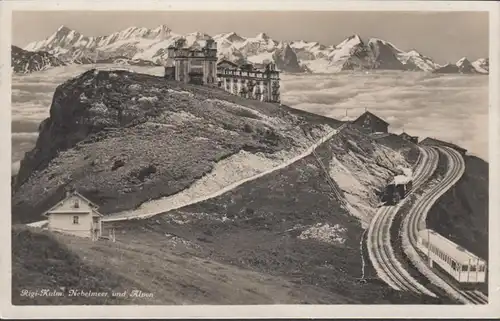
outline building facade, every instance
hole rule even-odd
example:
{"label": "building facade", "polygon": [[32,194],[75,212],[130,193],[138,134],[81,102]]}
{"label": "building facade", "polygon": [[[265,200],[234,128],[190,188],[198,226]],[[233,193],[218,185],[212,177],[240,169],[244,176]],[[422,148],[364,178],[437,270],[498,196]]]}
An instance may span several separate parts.
{"label": "building facade", "polygon": [[218,64],[217,73],[219,87],[233,94],[246,98],[269,102],[280,103],[280,81],[279,72],[276,68],[276,65],[272,63],[266,65],[265,69],[254,69],[250,64],[245,64],[244,67],[233,68],[224,66],[228,64],[225,60]]}
{"label": "building facade", "polygon": [[82,195],[75,191],[75,192],[67,192],[65,198],[60,201],[42,215],[48,217],[48,229],[51,231],[55,231],[76,236],[97,239],[102,236],[102,220],[103,215],[98,212],[98,207]]}
{"label": "building facade", "polygon": [[175,41],[175,44],[168,47],[168,57],[165,69],[165,78],[172,79],[182,82],[202,85],[213,84],[215,85],[217,80],[217,45],[214,40],[210,39],[196,42],[190,46],[186,46],[186,40],[182,38]]}

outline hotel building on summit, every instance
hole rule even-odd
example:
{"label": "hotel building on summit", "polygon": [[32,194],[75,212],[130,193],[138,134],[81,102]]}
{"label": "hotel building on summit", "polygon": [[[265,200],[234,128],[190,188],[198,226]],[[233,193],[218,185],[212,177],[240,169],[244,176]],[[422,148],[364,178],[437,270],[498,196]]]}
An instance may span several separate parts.
{"label": "hotel building on summit", "polygon": [[227,61],[223,60],[218,62],[217,74],[219,87],[233,94],[248,98],[262,101],[280,103],[280,80],[279,73],[274,63],[270,63],[263,66],[248,64],[244,64],[237,66],[233,66]]}
{"label": "hotel building on summit", "polygon": [[174,45],[167,47],[168,55],[167,63],[165,67],[165,77],[169,79],[176,80],[181,82],[202,85],[215,84],[217,79],[217,45],[214,40],[210,39],[196,42],[192,45],[188,47],[184,38],[181,38],[176,40]]}
{"label": "hotel building on summit", "polygon": [[170,80],[199,85],[208,85],[217,86],[226,91],[245,98],[269,102],[280,103],[280,81],[279,72],[274,63],[259,65],[253,65],[249,63],[239,64],[223,59],[218,61],[217,56],[217,43],[212,39],[200,40],[188,47],[184,38],[180,38],[175,41],[175,43],[167,48],[168,56],[165,67],[165,78]]}

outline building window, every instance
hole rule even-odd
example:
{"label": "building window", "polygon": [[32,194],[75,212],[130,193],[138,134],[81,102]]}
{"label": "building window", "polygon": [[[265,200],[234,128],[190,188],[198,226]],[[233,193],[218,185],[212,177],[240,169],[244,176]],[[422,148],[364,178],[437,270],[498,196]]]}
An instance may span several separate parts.
{"label": "building window", "polygon": [[484,265],[480,265],[479,268],[479,272],[484,272],[485,270],[485,266]]}
{"label": "building window", "polygon": [[462,265],[462,271],[468,271],[468,265]]}
{"label": "building window", "polygon": [[78,200],[74,200],[73,207],[75,208],[79,208],[79,201]]}
{"label": "building window", "polygon": [[477,271],[476,270],[476,266],[475,265],[471,265],[470,267],[470,271],[473,272]]}
{"label": "building window", "polygon": [[79,224],[79,216],[73,216],[73,224]]}
{"label": "building window", "polygon": [[452,260],[451,263],[451,265],[452,269],[457,270],[457,266],[456,262]]}

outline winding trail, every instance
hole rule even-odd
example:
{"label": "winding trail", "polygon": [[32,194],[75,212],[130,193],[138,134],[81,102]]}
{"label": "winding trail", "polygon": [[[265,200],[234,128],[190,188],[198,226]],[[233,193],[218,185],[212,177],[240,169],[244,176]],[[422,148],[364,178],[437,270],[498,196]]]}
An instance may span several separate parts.
{"label": "winding trail", "polygon": [[[435,297],[436,295],[430,291],[413,278],[395,256],[391,243],[391,235],[390,231],[393,220],[402,206],[407,203],[409,197],[406,197],[395,206],[382,206],[378,211],[370,223],[368,230],[367,246],[370,259],[379,277],[390,286],[394,289],[420,293]],[[433,153],[430,148],[421,147],[419,156],[414,173],[413,187],[410,194],[417,189],[433,174],[437,167],[438,161],[438,157],[437,153]]]}
{"label": "winding trail", "polygon": [[[341,131],[346,126],[346,122],[337,128],[331,131],[314,143],[302,153],[284,162],[278,166],[238,181],[231,184],[215,192],[199,197],[191,199],[188,201],[173,203],[168,207],[163,208],[159,211],[148,213],[140,213],[136,214],[128,212],[125,216],[118,213],[114,215],[112,214],[102,220],[105,222],[121,221],[135,219],[144,219],[173,210],[214,198],[219,196],[236,188],[245,183],[252,181],[269,174],[282,169],[314,153],[315,149]],[[178,193],[179,195],[182,191]]]}
{"label": "winding trail", "polygon": [[[252,181],[269,174],[282,169],[312,154],[316,156],[315,150],[322,144],[327,141],[340,132],[346,127],[347,123],[345,123],[337,128],[332,130],[315,142],[300,154],[284,162],[277,166],[254,175],[240,180],[228,185],[223,188],[212,193],[195,198],[178,202],[173,202],[167,207],[163,207],[155,212],[143,213],[140,207],[136,210],[113,213],[102,219],[103,222],[108,222],[123,221],[137,219],[144,219],[173,210],[197,203],[217,197],[238,187],[245,183]],[[41,227],[49,221],[45,220],[27,224],[28,226],[35,227]],[[184,192],[182,191],[169,197],[169,198],[173,198]]]}

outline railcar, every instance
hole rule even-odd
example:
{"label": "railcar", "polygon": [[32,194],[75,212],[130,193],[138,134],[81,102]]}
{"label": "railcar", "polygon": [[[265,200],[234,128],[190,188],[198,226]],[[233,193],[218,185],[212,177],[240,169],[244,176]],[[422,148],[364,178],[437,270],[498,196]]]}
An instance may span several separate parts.
{"label": "railcar", "polygon": [[418,248],[429,261],[431,266],[436,264],[457,282],[460,284],[475,284],[484,283],[486,279],[487,267],[486,261],[482,259],[451,241],[434,231],[429,229],[419,231],[417,243]]}
{"label": "railcar", "polygon": [[387,205],[393,205],[398,204],[400,200],[404,198],[411,192],[412,186],[412,180],[398,181],[395,179],[391,184],[387,185],[382,195],[381,200],[382,204]]}

